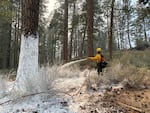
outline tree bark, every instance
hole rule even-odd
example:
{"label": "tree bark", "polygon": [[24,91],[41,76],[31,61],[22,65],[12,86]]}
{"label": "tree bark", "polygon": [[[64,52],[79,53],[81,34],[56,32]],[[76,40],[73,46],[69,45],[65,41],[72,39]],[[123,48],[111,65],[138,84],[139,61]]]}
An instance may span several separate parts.
{"label": "tree bark", "polygon": [[70,49],[69,60],[73,59],[72,58],[72,47],[73,37],[74,31],[75,21],[74,23],[75,19],[75,11],[76,7],[75,3],[77,2],[74,2],[73,7],[73,12],[72,19],[73,17],[72,22],[72,27],[71,31],[70,44]]}
{"label": "tree bark", "polygon": [[14,54],[13,59],[14,57],[13,63],[13,67],[16,69],[18,65],[18,61],[19,51],[18,45],[19,47],[19,41],[18,40],[21,35],[20,30],[20,20],[21,22],[20,17],[20,15],[21,11],[20,13],[21,9],[21,5],[20,0],[17,5],[19,6],[16,8],[16,20],[15,29],[14,42]]}
{"label": "tree bark", "polygon": [[114,6],[115,0],[112,0],[111,8],[111,12],[110,25],[109,38],[109,59],[112,60],[112,56],[113,44],[113,25],[114,11]]}
{"label": "tree bark", "polygon": [[145,43],[148,44],[148,41],[146,31],[146,25],[144,17],[143,20],[144,24],[143,22],[144,26],[144,31]]}
{"label": "tree bark", "polygon": [[[127,14],[127,33],[128,33],[128,41],[129,41],[129,46],[130,46],[130,48],[132,48],[132,45],[131,45],[131,40],[130,40],[130,22],[129,22],[130,21],[130,17],[129,14]],[[129,12],[128,12],[129,13]]]}
{"label": "tree bark", "polygon": [[39,12],[39,1],[41,0],[22,0],[22,30],[25,36],[26,35],[30,35],[32,34],[36,36],[37,34],[38,28]]}
{"label": "tree bark", "polygon": [[81,47],[80,57],[82,58],[84,56],[84,52],[83,54],[85,43],[84,45],[85,41],[85,37],[87,28],[87,25],[85,25],[84,32],[82,40]]}
{"label": "tree bark", "polygon": [[11,59],[10,55],[11,57],[11,28],[12,24],[10,22],[8,32],[9,35],[8,40],[7,55],[7,59],[6,57],[7,61],[7,64],[6,65],[7,69],[10,69],[11,67],[10,63],[11,65],[10,61]]}
{"label": "tree bark", "polygon": [[93,4],[94,6],[93,0],[87,0],[87,19],[88,33],[88,56],[93,56],[93,23],[94,19],[93,18],[94,14],[93,9]]}
{"label": "tree bark", "polygon": [[67,62],[68,58],[68,0],[65,0],[65,5],[64,18],[64,38],[63,42],[64,40],[63,45],[63,56],[64,62]]}

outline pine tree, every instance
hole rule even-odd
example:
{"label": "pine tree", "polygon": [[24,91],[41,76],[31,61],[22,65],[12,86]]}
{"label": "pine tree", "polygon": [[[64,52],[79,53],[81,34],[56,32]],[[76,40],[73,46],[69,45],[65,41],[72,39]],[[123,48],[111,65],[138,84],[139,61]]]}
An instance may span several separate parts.
{"label": "pine tree", "polygon": [[[26,91],[29,89],[27,83],[35,78],[38,74],[38,31],[39,13],[39,6],[40,0],[22,0],[22,28],[21,45],[19,61],[19,66],[18,66],[16,82],[15,89],[23,91],[27,92]],[[36,88],[35,89],[36,91]]]}

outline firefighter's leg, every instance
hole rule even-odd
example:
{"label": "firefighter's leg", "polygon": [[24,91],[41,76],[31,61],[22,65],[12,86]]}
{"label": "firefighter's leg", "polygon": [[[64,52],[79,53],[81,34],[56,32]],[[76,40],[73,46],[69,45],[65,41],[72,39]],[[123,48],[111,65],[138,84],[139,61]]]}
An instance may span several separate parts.
{"label": "firefighter's leg", "polygon": [[101,75],[102,71],[102,68],[100,63],[97,64],[97,69],[98,75]]}
{"label": "firefighter's leg", "polygon": [[100,71],[102,77],[103,75],[102,66],[101,68],[100,66]]}
{"label": "firefighter's leg", "polygon": [[100,74],[100,67],[98,62],[97,64],[97,72],[99,76]]}

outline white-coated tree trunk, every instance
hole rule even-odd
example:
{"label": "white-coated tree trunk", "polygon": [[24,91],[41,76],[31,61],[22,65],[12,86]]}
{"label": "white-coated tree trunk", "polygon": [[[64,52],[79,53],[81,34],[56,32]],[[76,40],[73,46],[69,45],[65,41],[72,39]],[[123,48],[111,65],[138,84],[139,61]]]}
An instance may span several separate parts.
{"label": "white-coated tree trunk", "polygon": [[[19,63],[17,73],[17,75],[14,88],[16,89],[14,90],[19,90],[23,92],[27,92],[31,90],[36,90],[38,88],[32,84],[34,84],[34,80],[36,79],[36,76],[38,76],[38,36],[36,37],[33,35],[24,36],[22,33],[21,40],[21,45],[20,52]],[[34,89],[33,88],[34,86]]]}

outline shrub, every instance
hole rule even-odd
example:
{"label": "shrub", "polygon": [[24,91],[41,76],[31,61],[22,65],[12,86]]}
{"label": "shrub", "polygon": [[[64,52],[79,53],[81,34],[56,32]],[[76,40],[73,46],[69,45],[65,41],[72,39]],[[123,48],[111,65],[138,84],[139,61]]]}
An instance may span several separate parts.
{"label": "shrub", "polygon": [[60,68],[59,66],[53,66],[51,67],[43,67],[40,69],[38,77],[36,78],[35,85],[38,85],[40,91],[46,91],[52,89],[54,80],[58,78],[60,75],[60,70],[59,72]]}
{"label": "shrub", "polygon": [[[23,81],[23,83],[22,83],[15,81],[15,83],[13,89],[15,89],[11,91],[12,94],[16,92],[17,90],[17,94],[20,95],[24,94],[25,93],[33,93],[46,91],[51,89],[53,84],[53,81],[58,77],[60,73],[59,72],[59,67],[55,66],[51,66],[53,67],[41,67],[39,70],[39,72],[37,76],[33,78],[31,77],[26,77]],[[21,90],[24,89],[26,90]]]}
{"label": "shrub", "polygon": [[127,85],[132,88],[138,88],[143,86],[150,83],[148,83],[150,76],[150,72],[148,70],[148,63],[150,60],[149,56],[150,54],[146,51],[131,51],[127,52],[129,51],[122,53],[124,55],[118,59],[113,60],[112,64],[111,62],[111,67],[110,67],[108,72],[107,75],[110,81],[113,81],[114,83],[118,83],[123,81],[126,80],[126,85]]}

